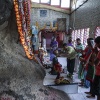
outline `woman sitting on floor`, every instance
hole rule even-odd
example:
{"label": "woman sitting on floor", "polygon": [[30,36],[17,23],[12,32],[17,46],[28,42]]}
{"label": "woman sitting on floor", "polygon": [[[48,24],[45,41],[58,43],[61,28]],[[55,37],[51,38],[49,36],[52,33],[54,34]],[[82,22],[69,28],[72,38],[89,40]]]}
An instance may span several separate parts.
{"label": "woman sitting on floor", "polygon": [[51,69],[50,74],[55,75],[57,75],[56,79],[59,79],[61,70],[61,66],[58,61],[58,57],[57,59],[58,55],[58,50],[54,50],[52,55],[51,56],[52,65],[53,65]]}

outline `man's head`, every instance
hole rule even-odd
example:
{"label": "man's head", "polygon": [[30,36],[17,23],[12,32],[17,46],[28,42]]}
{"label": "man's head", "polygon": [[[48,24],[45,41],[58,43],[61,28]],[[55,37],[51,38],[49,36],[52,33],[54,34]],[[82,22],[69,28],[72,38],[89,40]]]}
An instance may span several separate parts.
{"label": "man's head", "polygon": [[58,55],[58,50],[57,49],[52,52],[56,55]]}
{"label": "man's head", "polygon": [[32,34],[32,37],[34,37],[34,34]]}
{"label": "man's head", "polygon": [[90,48],[94,48],[95,42],[94,44],[94,39],[92,38],[88,38],[87,41],[87,43]]}
{"label": "man's head", "polygon": [[67,48],[67,44],[65,42],[63,45],[64,50],[65,49]]}
{"label": "man's head", "polygon": [[80,38],[77,38],[76,40],[77,44],[80,44],[81,42]]}
{"label": "man's head", "polygon": [[72,37],[69,37],[69,40],[72,40]]}
{"label": "man's head", "polygon": [[68,43],[72,43],[72,40],[70,39],[69,38]]}
{"label": "man's head", "polygon": [[96,45],[100,50],[100,36],[98,36],[95,40]]}
{"label": "man's head", "polygon": [[90,40],[93,40],[93,38],[88,38],[87,40],[87,44],[90,45]]}

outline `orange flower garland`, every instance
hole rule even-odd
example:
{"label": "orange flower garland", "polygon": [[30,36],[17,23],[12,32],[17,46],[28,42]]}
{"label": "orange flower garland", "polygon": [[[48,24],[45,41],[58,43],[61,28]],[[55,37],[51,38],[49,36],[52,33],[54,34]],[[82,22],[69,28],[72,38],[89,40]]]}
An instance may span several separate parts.
{"label": "orange flower garland", "polygon": [[[22,10],[21,7],[20,7],[21,5],[19,6],[18,0],[13,0],[14,3],[15,14],[16,14],[17,27],[18,27],[18,31],[20,35],[21,44],[23,45],[23,47],[27,56],[29,59],[34,59],[37,62],[36,58],[35,57],[33,53],[30,54],[29,50],[30,51],[31,46],[30,49],[27,44],[27,41],[26,42],[27,38],[26,38],[28,34],[27,33],[29,33],[30,32],[28,28],[28,32],[27,32],[27,28],[25,27],[25,21],[23,21],[24,20],[25,16],[24,17],[21,11]],[[29,40],[28,42],[30,42]],[[21,0],[20,1],[21,1]],[[29,24],[29,23],[28,23]],[[24,25],[23,25],[24,24]],[[29,43],[28,43],[29,44]]]}

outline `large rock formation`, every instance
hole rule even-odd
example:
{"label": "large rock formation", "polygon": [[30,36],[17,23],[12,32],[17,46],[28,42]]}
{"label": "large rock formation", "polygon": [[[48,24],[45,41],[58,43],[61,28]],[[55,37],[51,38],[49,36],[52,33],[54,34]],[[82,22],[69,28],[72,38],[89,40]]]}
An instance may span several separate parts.
{"label": "large rock formation", "polygon": [[7,94],[16,98],[18,98],[13,100],[66,100],[64,99],[69,100],[68,96],[64,93],[50,88],[44,87],[42,83],[45,73],[42,67],[38,64],[37,64],[32,60],[27,59],[27,58],[22,47],[20,43],[17,44],[16,42],[18,38],[18,34],[17,29],[15,17],[13,9],[13,4],[11,0],[0,0],[0,98],[4,96],[3,93]]}

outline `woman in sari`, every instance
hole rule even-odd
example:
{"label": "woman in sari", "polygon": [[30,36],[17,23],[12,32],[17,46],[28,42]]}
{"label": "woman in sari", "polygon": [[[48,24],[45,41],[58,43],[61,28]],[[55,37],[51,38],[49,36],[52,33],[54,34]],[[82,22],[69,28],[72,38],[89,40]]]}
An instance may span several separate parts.
{"label": "woman in sari", "polygon": [[51,46],[53,50],[53,51],[57,49],[58,49],[58,41],[57,43],[56,38],[54,38],[54,40],[52,42]]}

